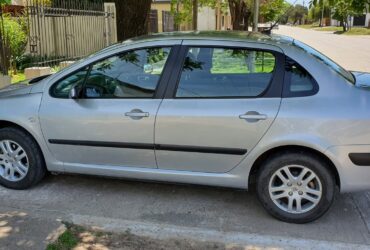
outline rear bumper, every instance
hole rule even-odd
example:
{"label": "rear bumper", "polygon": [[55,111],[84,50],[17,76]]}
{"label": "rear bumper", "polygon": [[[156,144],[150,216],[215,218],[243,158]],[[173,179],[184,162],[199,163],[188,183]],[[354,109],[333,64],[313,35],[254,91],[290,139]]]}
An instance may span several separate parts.
{"label": "rear bumper", "polygon": [[370,158],[366,157],[370,155],[370,145],[347,145],[343,146],[334,146],[327,149],[326,154],[333,162],[336,166],[339,174],[341,188],[341,192],[352,192],[359,191],[370,190]]}

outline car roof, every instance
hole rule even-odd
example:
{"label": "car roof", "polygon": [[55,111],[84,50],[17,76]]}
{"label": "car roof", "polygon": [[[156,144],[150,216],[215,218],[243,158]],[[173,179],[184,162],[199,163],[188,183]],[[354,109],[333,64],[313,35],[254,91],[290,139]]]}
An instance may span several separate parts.
{"label": "car roof", "polygon": [[180,40],[191,40],[195,39],[204,40],[227,40],[234,41],[257,42],[262,42],[274,44],[283,42],[286,43],[292,43],[293,39],[288,37],[277,35],[267,35],[259,32],[237,31],[182,31],[178,32],[170,32],[156,33],[144,36],[138,37],[124,41],[123,43],[142,42],[146,41],[175,39]]}
{"label": "car roof", "polygon": [[255,42],[273,45],[278,46],[283,44],[288,45],[293,44],[294,39],[286,36],[278,35],[269,35],[263,34],[259,32],[237,31],[182,31],[178,32],[172,32],[154,33],[149,35],[141,36],[129,39],[124,41],[110,46],[102,50],[99,54],[119,47],[137,43],[166,40],[213,40],[230,41]]}

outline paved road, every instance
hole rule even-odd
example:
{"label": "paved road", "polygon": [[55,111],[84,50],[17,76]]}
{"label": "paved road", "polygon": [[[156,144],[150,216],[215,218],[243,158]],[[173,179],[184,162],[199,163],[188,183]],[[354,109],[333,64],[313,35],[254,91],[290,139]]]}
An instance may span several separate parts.
{"label": "paved road", "polygon": [[[60,221],[66,221],[99,227],[108,230],[123,231],[129,228],[134,232],[160,237],[186,237],[242,243],[247,247],[259,246],[266,247],[319,249],[323,248],[340,249],[370,249],[370,192],[339,195],[330,211],[322,218],[315,222],[304,225],[296,225],[280,222],[267,215],[259,204],[253,192],[193,186],[184,186],[105,179],[92,177],[59,175],[46,178],[40,185],[28,191],[12,191],[0,187],[0,250],[11,249],[44,249],[48,239],[52,239],[61,227]],[[278,32],[295,37],[316,47],[350,69],[370,71],[370,38],[348,37],[282,26]]]}
{"label": "paved road", "polygon": [[370,36],[359,36],[337,35],[330,32],[318,31],[287,26],[280,26],[279,29],[274,31],[274,33],[290,36],[307,44],[313,47],[326,55],[348,70],[363,71],[370,72]]}
{"label": "paved road", "polygon": [[[280,246],[303,247],[311,248],[313,244],[323,244],[328,247],[340,243],[361,244],[364,249],[366,244],[370,250],[370,193],[363,193],[352,195],[339,195],[332,209],[322,218],[314,223],[303,225],[297,225],[280,222],[267,215],[259,204],[253,192],[194,186],[183,186],[166,184],[146,183],[123,180],[115,180],[90,177],[58,175],[60,176],[50,176],[38,186],[28,191],[12,191],[0,187],[0,249],[42,249],[45,245],[47,240],[60,225],[58,221],[67,221],[97,226],[108,230],[123,231],[129,228],[134,231],[133,225],[142,225],[139,229],[143,232],[148,231],[160,233],[164,230],[169,230],[168,236],[179,235],[177,228],[181,228],[186,233],[181,233],[182,238],[195,231],[214,232],[210,235],[239,234],[252,244],[258,242],[274,247]],[[303,241],[294,242],[294,238],[315,241],[310,243]],[[343,249],[360,247],[353,245],[344,245]]]}

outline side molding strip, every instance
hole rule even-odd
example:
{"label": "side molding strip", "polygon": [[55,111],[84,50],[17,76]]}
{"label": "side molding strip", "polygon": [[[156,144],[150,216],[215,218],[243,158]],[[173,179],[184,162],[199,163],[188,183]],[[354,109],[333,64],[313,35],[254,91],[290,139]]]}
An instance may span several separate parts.
{"label": "side molding strip", "polygon": [[231,148],[210,147],[194,146],[183,146],[177,145],[157,144],[137,143],[115,142],[109,142],[89,141],[69,140],[49,139],[49,143],[53,144],[66,145],[82,146],[99,147],[124,148],[140,149],[153,150],[170,151],[187,152],[201,153],[220,154],[239,155],[243,155],[247,153],[247,149]]}
{"label": "side molding strip", "polygon": [[349,156],[350,160],[356,165],[361,166],[370,166],[370,153],[350,153]]}

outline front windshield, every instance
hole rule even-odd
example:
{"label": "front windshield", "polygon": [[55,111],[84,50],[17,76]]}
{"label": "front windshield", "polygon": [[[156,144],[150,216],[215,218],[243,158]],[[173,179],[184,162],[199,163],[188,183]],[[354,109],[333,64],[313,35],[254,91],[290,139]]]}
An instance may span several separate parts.
{"label": "front windshield", "polygon": [[355,80],[352,74],[337,64],[329,58],[322,54],[318,51],[307,45],[299,41],[295,40],[294,39],[293,44],[294,45],[301,49],[310,54],[321,61],[332,69],[344,78],[354,84]]}

